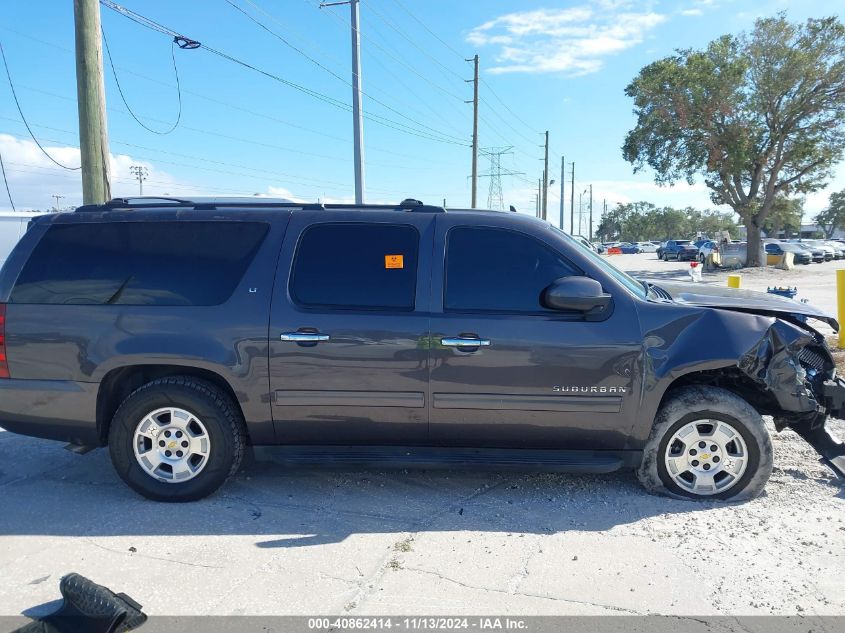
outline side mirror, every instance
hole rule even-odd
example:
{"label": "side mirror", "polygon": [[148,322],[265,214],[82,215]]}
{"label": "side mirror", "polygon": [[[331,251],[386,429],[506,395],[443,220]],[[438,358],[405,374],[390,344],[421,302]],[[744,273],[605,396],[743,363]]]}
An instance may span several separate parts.
{"label": "side mirror", "polygon": [[546,307],[554,310],[583,312],[588,320],[600,320],[607,315],[612,304],[612,296],[603,292],[601,284],[595,280],[585,276],[561,277],[548,286],[541,295],[542,304]]}

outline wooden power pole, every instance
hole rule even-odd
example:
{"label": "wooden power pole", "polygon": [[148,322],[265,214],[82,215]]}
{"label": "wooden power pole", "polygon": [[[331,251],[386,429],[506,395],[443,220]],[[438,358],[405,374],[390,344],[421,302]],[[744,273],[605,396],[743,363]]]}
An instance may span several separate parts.
{"label": "wooden power pole", "polygon": [[471,203],[471,208],[477,208],[477,188],[478,172],[477,168],[478,150],[478,111],[479,101],[478,97],[479,79],[479,56],[476,54],[472,60],[465,60],[474,62],[474,76],[472,80],[466,80],[473,82],[473,122],[472,145]]}
{"label": "wooden power pole", "polygon": [[83,204],[99,204],[111,199],[109,177],[109,154],[105,100],[99,0],[74,0],[75,40],[78,106]]}

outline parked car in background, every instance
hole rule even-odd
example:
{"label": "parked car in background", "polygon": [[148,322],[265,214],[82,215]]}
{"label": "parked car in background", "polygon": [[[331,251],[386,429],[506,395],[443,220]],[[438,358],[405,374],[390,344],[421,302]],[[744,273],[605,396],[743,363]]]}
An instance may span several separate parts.
{"label": "parked car in background", "polygon": [[698,248],[693,244],[691,240],[668,240],[662,249],[661,258],[664,261],[668,261],[671,259],[675,259],[679,261],[693,261],[698,259]]}
{"label": "parked car in background", "polygon": [[647,241],[644,242],[636,242],[636,244],[639,248],[641,253],[656,253],[659,243]]}
{"label": "parked car in background", "polygon": [[793,253],[793,262],[796,264],[809,265],[812,261],[812,255],[809,251],[794,243],[772,242],[764,243],[767,256],[767,265],[774,265],[779,263],[784,253],[789,252]]}
{"label": "parked car in background", "polygon": [[831,240],[823,240],[823,244],[830,247],[834,249],[834,256],[836,260],[839,260],[845,258],[845,244]]}
{"label": "parked car in background", "polygon": [[719,252],[719,245],[715,242],[711,240],[707,240],[699,245],[698,257],[699,261],[703,263],[709,255]]}
{"label": "parked car in background", "polygon": [[596,246],[585,237],[580,235],[572,235],[573,239],[575,240],[586,248],[594,252],[600,252]]}
{"label": "parked car in background", "polygon": [[814,263],[821,263],[825,261],[831,261],[834,257],[834,252],[832,248],[827,248],[823,247],[814,240],[789,239],[786,243],[793,243],[797,244],[811,252]]}
{"label": "parked car in background", "polygon": [[637,254],[641,252],[639,245],[628,242],[623,242],[618,246],[623,254]]}

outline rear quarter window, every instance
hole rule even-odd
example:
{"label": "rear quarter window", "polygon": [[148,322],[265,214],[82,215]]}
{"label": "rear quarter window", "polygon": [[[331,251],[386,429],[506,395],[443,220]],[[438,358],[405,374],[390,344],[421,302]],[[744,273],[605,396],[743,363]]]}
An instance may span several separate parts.
{"label": "rear quarter window", "polygon": [[198,306],[219,305],[230,297],[267,233],[268,225],[256,222],[115,222],[52,225],[46,232],[33,251],[18,277],[10,296],[10,303],[82,305],[114,304],[119,305]]}

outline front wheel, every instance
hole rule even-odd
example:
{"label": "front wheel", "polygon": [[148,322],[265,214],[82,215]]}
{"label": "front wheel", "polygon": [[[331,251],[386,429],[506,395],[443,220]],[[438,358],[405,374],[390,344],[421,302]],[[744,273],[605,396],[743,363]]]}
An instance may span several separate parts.
{"label": "front wheel", "polygon": [[761,493],[772,471],[773,451],[769,434],[759,413],[743,399],[721,388],[705,386],[687,386],[672,392],[660,409],[644,451],[642,463],[637,472],[639,480],[650,491],[679,498],[732,500],[737,501],[752,499]]}
{"label": "front wheel", "polygon": [[668,256],[665,252],[664,254],[663,252],[662,259],[664,262],[668,262]]}
{"label": "front wheel", "polygon": [[155,380],[140,387],[125,399],[114,416],[109,431],[109,453],[118,475],[135,491],[152,500],[173,502],[198,500],[214,492],[239,468],[246,446],[245,426],[239,409],[230,396],[209,382],[186,376],[176,376]]}

